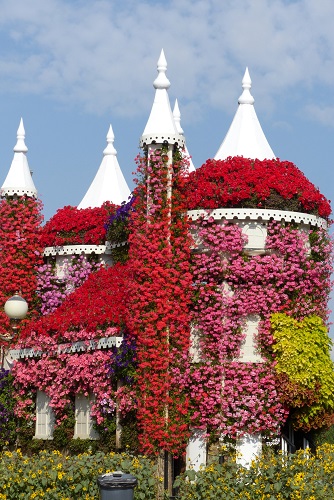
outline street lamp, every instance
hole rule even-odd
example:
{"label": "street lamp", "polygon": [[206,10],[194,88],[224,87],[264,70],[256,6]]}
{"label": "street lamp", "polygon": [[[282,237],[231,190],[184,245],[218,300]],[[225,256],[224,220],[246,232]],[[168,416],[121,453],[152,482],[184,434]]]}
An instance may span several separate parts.
{"label": "street lamp", "polygon": [[[12,340],[17,334],[18,326],[19,321],[25,317],[27,313],[28,309],[28,305],[24,298],[22,298],[17,291],[14,295],[7,300],[4,306],[4,310],[5,314],[9,317],[12,331],[11,333],[4,334],[0,334],[0,339],[8,342]],[[0,348],[1,354],[1,368],[3,368],[7,349],[6,350],[3,344]]]}

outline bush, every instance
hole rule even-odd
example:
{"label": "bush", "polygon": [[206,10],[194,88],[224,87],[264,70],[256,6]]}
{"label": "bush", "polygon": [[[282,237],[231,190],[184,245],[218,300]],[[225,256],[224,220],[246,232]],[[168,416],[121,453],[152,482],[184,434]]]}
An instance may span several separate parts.
{"label": "bush", "polygon": [[77,499],[94,500],[99,498],[97,482],[97,477],[102,474],[118,470],[134,475],[138,481],[134,496],[134,500],[156,500],[158,487],[161,482],[158,477],[155,464],[146,457],[134,457],[124,453],[120,454],[111,453],[107,454],[99,452],[94,455],[87,453],[76,456],[66,456],[57,451],[42,451],[29,458],[18,450],[14,452],[5,451],[0,454],[0,500],[35,499],[33,498],[72,500]]}
{"label": "bush", "polygon": [[211,465],[197,472],[189,470],[182,474],[175,482],[175,486],[179,488],[178,500],[215,500],[219,498],[226,500],[261,500],[265,499],[272,500],[296,500],[300,499],[307,500],[333,500],[334,472],[334,445],[325,445],[318,448],[315,454],[311,454],[308,450],[300,450],[295,454],[285,457],[281,455],[268,452],[263,458],[253,463],[248,470],[231,461],[221,465]]}

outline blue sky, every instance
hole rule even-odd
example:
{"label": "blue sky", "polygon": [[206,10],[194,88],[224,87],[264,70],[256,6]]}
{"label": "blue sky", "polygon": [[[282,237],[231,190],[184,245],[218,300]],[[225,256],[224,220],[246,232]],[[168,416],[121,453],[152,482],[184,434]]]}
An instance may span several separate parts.
{"label": "blue sky", "polygon": [[178,98],[188,149],[197,167],[217,152],[235,113],[245,67],[249,67],[256,112],[272,149],[279,158],[294,162],[329,199],[334,199],[333,149],[334,123],[334,2],[330,0],[174,0],[155,1],[129,0],[33,0],[0,0],[0,179],[4,180],[11,162],[20,118],[24,120],[29,164],[34,172],[34,181],[44,205],[45,219],[49,218],[63,205],[78,205],[89,186],[101,161],[109,124],[113,126],[119,163],[130,187],[140,138],[149,115],[154,96],[153,81],[157,75],[156,65],[160,52],[163,47],[168,65],[167,75],[171,82],[169,93],[172,104]]}

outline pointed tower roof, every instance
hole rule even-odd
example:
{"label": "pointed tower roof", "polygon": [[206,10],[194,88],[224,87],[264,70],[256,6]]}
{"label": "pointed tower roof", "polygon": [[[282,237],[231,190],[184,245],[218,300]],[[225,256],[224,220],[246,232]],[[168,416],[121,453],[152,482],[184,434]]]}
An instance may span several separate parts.
{"label": "pointed tower roof", "polygon": [[103,152],[103,158],[99,168],[91,184],[84,197],[78,206],[78,209],[88,208],[101,207],[104,202],[109,201],[117,205],[118,205],[127,200],[130,194],[130,190],[125,180],[117,159],[117,152],[113,145],[114,141],[114,134],[111,124],[107,134],[107,146]]}
{"label": "pointed tower roof", "polygon": [[14,156],[6,178],[1,188],[1,196],[8,195],[10,196],[15,195],[21,196],[26,195],[30,197],[37,197],[37,190],[32,179],[32,174],[29,167],[26,154],[28,149],[25,143],[25,132],[22,117],[17,132],[17,142],[14,148]]}
{"label": "pointed tower roof", "polygon": [[229,129],[225,137],[214,158],[216,160],[220,160],[236,156],[242,156],[246,158],[263,160],[264,159],[273,159],[275,156],[264,134],[256,114],[254,107],[254,99],[250,92],[251,86],[251,79],[247,67],[242,82],[243,91],[238,101],[239,106]]}
{"label": "pointed tower roof", "polygon": [[[174,123],[175,121],[176,128],[179,134],[184,136],[184,132],[181,126],[181,115],[178,103],[178,101],[176,98],[173,111]],[[188,159],[189,163],[189,167],[188,169],[189,173],[195,171],[195,168],[187,148],[186,144],[185,142],[184,151],[184,156]]]}
{"label": "pointed tower roof", "polygon": [[166,75],[167,65],[163,49],[162,49],[157,65],[158,71],[158,75],[153,84],[154,88],[156,89],[155,96],[150,115],[140,141],[140,147],[153,143],[162,144],[166,142],[170,144],[178,143],[180,146],[184,146],[184,137],[178,133],[174,120],[167,91],[170,86],[170,83]]}

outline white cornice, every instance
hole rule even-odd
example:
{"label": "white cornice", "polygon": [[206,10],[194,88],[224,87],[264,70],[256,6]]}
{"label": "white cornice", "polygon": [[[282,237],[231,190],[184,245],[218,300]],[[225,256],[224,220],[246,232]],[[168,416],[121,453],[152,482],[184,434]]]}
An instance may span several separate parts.
{"label": "white cornice", "polygon": [[294,222],[298,224],[302,224],[319,227],[327,229],[327,221],[314,215],[297,212],[293,212],[280,210],[266,209],[238,208],[220,208],[212,210],[207,209],[193,210],[188,211],[188,217],[194,221],[202,217],[207,218],[212,217],[216,220],[246,220],[259,221],[257,220],[267,221],[272,220],[290,222]]}

